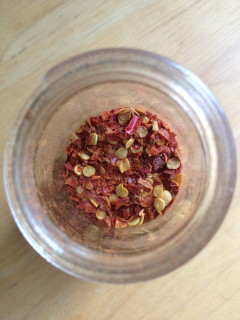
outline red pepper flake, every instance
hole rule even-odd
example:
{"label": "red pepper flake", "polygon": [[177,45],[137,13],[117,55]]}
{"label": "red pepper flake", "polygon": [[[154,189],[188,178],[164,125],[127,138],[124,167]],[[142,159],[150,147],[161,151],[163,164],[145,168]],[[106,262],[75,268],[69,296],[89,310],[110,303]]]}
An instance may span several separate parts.
{"label": "red pepper flake", "polygon": [[125,220],[121,218],[116,218],[115,227],[116,228],[126,228],[128,226],[128,222]]}
{"label": "red pepper flake", "polygon": [[138,116],[134,115],[130,121],[128,125],[125,129],[126,132],[130,135],[132,135],[136,132],[139,127],[141,123],[141,119]]}
{"label": "red pepper flake", "polygon": [[162,160],[161,156],[155,156],[153,160],[153,168],[154,172],[157,172],[160,168],[164,167],[165,163],[163,159]]}
{"label": "red pepper flake", "polygon": [[[69,193],[69,199],[75,202],[79,211],[79,217],[83,214],[106,226],[118,228],[133,227],[155,218],[159,215],[163,215],[173,202],[179,190],[179,184],[182,168],[180,149],[176,139],[176,135],[165,122],[149,112],[142,109],[126,107],[103,111],[99,116],[91,117],[73,133],[73,141],[67,146],[66,151],[67,158],[62,171],[63,180]],[[69,224],[74,225],[79,229],[79,219],[73,219],[69,217]],[[161,191],[156,198],[155,187],[164,192],[161,199]],[[86,174],[90,167],[92,175]],[[118,159],[120,150],[122,156]],[[166,195],[172,200],[167,200]]]}
{"label": "red pepper flake", "polygon": [[153,185],[149,182],[145,180],[140,177],[138,181],[138,185],[139,184],[145,188],[146,189],[152,191],[153,189]]}

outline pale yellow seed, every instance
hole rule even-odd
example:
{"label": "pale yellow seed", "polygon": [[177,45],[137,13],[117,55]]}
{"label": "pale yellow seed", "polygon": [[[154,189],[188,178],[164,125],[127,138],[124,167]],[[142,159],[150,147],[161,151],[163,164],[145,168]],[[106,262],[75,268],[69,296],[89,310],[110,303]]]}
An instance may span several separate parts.
{"label": "pale yellow seed", "polygon": [[142,225],[144,221],[145,216],[144,209],[142,209],[139,214],[140,220],[138,225]]}
{"label": "pale yellow seed", "polygon": [[127,189],[124,187],[122,183],[120,184],[116,187],[116,193],[119,197],[123,198],[127,197],[129,193]]}
{"label": "pale yellow seed", "polygon": [[152,128],[153,131],[155,132],[159,132],[159,128],[158,123],[157,121],[153,121]]}
{"label": "pale yellow seed", "polygon": [[112,202],[113,202],[118,199],[120,198],[115,194],[111,194],[109,197],[109,201]]}
{"label": "pale yellow seed", "polygon": [[89,198],[90,202],[97,208],[98,207],[98,203],[92,198]]}
{"label": "pale yellow seed", "polygon": [[141,200],[142,199],[146,197],[149,196],[149,193],[146,191],[144,189],[141,193],[140,198],[141,196]]}
{"label": "pale yellow seed", "polygon": [[163,190],[163,186],[162,184],[160,185],[156,185],[153,190],[154,196],[158,198],[162,198]]}
{"label": "pale yellow seed", "polygon": [[91,133],[90,135],[90,139],[89,140],[88,145],[97,145],[98,137],[99,136],[95,133]]}
{"label": "pale yellow seed", "polygon": [[173,180],[179,184],[180,186],[182,183],[182,178],[183,180],[182,173],[180,173],[176,175]]}
{"label": "pale yellow seed", "polygon": [[149,122],[149,118],[145,116],[142,118],[142,123],[147,124]]}
{"label": "pale yellow seed", "polygon": [[124,109],[122,109],[118,115],[118,121],[121,125],[126,123],[130,120],[131,116],[131,108],[130,110]]}
{"label": "pale yellow seed", "polygon": [[142,104],[138,104],[135,108],[135,112],[136,110],[137,112],[145,114],[146,112],[145,106],[146,108],[146,106]]}
{"label": "pale yellow seed", "polygon": [[76,189],[76,191],[79,195],[80,194],[83,192],[83,188],[80,186],[79,185]]}
{"label": "pale yellow seed", "polygon": [[111,145],[115,145],[119,142],[116,141],[108,140],[108,141]]}
{"label": "pale yellow seed", "polygon": [[118,164],[120,172],[123,173],[128,170],[130,169],[130,163],[128,159],[126,157],[125,159],[119,160],[118,159]]}
{"label": "pale yellow seed", "polygon": [[96,173],[96,169],[92,166],[88,165],[84,167],[83,170],[83,175],[86,177],[90,177]]}
{"label": "pale yellow seed", "polygon": [[137,218],[133,220],[130,222],[128,222],[128,226],[135,226],[139,224],[140,220],[140,219],[138,216]]}
{"label": "pale yellow seed", "polygon": [[78,156],[83,160],[89,160],[90,158],[91,157],[87,154],[81,151],[81,152],[78,153]]}
{"label": "pale yellow seed", "polygon": [[120,159],[122,159],[126,158],[128,152],[127,149],[122,147],[122,148],[117,149],[114,154],[116,154],[114,155]]}
{"label": "pale yellow seed", "polygon": [[106,196],[104,196],[104,200],[105,198],[107,202],[107,206],[110,207],[110,202],[108,197]]}
{"label": "pale yellow seed", "polygon": [[161,179],[160,179],[158,174],[156,173],[155,173],[151,176],[153,176],[153,179],[161,184],[162,184],[162,183]]}
{"label": "pale yellow seed", "polygon": [[143,146],[140,146],[140,147],[136,149],[132,146],[133,147],[130,147],[131,152],[134,154],[140,153],[143,149]]}
{"label": "pale yellow seed", "polygon": [[153,179],[149,177],[145,179],[147,180],[145,181],[147,181],[152,184],[153,184]]}
{"label": "pale yellow seed", "polygon": [[100,166],[100,172],[103,176],[106,172],[106,171],[104,167]]}
{"label": "pale yellow seed", "polygon": [[86,189],[91,191],[92,189],[93,191],[93,185],[90,181],[86,183],[85,186]]}
{"label": "pale yellow seed", "polygon": [[163,199],[166,205],[167,205],[171,202],[172,198],[172,197],[171,193],[167,190],[164,190],[161,198]]}
{"label": "pale yellow seed", "polygon": [[165,203],[163,199],[161,198],[155,198],[154,202],[154,206],[156,210],[160,215],[162,211],[165,207]]}
{"label": "pale yellow seed", "polygon": [[132,108],[130,107],[124,107],[126,108],[122,108],[115,112],[115,114],[118,114],[130,112],[132,111]]}
{"label": "pale yellow seed", "polygon": [[148,132],[148,131],[145,127],[141,126],[140,126],[136,132],[135,135],[138,137],[142,138],[147,136]]}
{"label": "pale yellow seed", "polygon": [[137,225],[142,225],[144,221],[145,215],[142,215],[140,218],[139,224]]}
{"label": "pale yellow seed", "polygon": [[130,139],[126,141],[125,146],[126,149],[129,149],[133,144],[135,140],[134,138],[130,138]]}
{"label": "pale yellow seed", "polygon": [[179,159],[175,158],[171,158],[173,159],[169,159],[166,165],[168,169],[178,169],[180,165],[181,164]]}
{"label": "pale yellow seed", "polygon": [[74,165],[74,173],[79,176],[82,174],[82,167],[80,165],[76,165],[75,167]]}
{"label": "pale yellow seed", "polygon": [[155,143],[159,146],[160,146],[164,144],[165,142],[165,141],[161,139]]}
{"label": "pale yellow seed", "polygon": [[143,145],[144,142],[142,138],[137,138],[137,143],[141,145]]}
{"label": "pale yellow seed", "polygon": [[106,216],[106,212],[100,209],[97,209],[96,212],[96,218],[100,220],[103,220]]}

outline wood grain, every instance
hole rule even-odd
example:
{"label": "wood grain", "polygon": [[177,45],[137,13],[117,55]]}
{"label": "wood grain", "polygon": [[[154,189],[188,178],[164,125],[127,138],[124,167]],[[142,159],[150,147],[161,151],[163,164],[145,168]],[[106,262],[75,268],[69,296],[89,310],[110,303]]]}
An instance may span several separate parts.
{"label": "wood grain", "polygon": [[[240,11],[239,0],[164,0],[139,1],[135,0],[101,1],[54,0],[50,1],[2,0],[0,4],[0,94],[0,112],[1,126],[0,147],[2,158],[5,144],[18,112],[29,95],[33,91],[42,75],[53,65],[71,56],[88,50],[105,47],[132,47],[146,49],[166,56],[182,64],[196,73],[212,90],[223,106],[232,127],[238,151],[240,151]],[[57,270],[39,257],[26,242],[13,222],[7,205],[1,181],[0,186],[1,216],[0,223],[0,273],[1,277],[0,292],[0,318],[15,320],[38,320],[43,319],[56,320],[119,320],[123,319],[150,320],[184,319],[203,320],[209,319],[220,320],[224,319],[233,320],[239,319],[240,309],[240,225],[239,221],[240,203],[240,189],[238,184],[230,210],[220,229],[206,248],[191,261],[176,271],[161,278],[145,283],[123,286],[90,283],[75,279]]]}

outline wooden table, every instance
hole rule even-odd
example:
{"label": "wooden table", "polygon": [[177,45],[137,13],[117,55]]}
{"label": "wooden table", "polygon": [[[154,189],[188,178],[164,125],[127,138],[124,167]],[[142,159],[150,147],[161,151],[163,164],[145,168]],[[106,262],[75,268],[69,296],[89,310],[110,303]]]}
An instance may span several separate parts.
{"label": "wooden table", "polygon": [[[50,67],[67,58],[81,52],[104,47],[132,47],[146,49],[166,56],[182,64],[196,73],[212,90],[222,104],[231,124],[238,151],[240,151],[240,5],[239,0],[167,0],[163,1],[155,0],[82,1],[72,0],[30,1],[2,0],[0,6],[1,53],[0,85],[1,95],[0,114],[1,126],[0,147],[2,158],[5,144],[12,126],[22,105],[36,86],[40,78]],[[1,182],[0,191],[1,202],[0,237],[0,273],[1,277],[0,318],[12,320],[117,320],[122,319],[143,320],[173,320],[240,319],[240,190],[238,185],[228,215],[220,229],[205,249],[192,260],[178,270],[158,279],[144,283],[122,286],[90,283],[72,278],[51,266],[38,255],[28,244],[18,230],[10,214]]]}

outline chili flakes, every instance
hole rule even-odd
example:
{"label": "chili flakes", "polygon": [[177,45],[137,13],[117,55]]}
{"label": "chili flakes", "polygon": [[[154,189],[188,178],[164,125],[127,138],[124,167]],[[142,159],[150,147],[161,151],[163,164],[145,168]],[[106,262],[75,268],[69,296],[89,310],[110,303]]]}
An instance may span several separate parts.
{"label": "chili flakes", "polygon": [[124,107],[102,112],[99,116],[90,118],[73,133],[71,142],[66,149],[67,158],[62,173],[64,182],[69,191],[71,200],[76,201],[80,213],[88,215],[109,227],[121,228],[138,226],[165,213],[166,209],[172,204],[178,192],[182,177],[181,171],[182,167],[180,150],[175,135],[164,121],[160,120],[157,116],[141,108]]}

